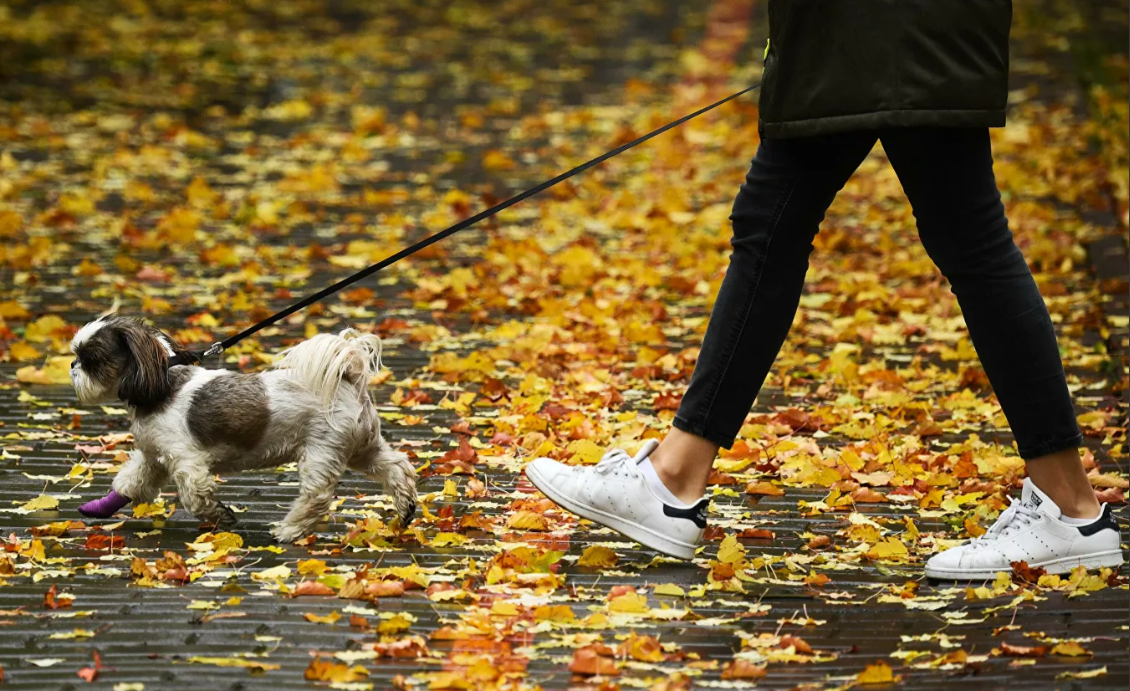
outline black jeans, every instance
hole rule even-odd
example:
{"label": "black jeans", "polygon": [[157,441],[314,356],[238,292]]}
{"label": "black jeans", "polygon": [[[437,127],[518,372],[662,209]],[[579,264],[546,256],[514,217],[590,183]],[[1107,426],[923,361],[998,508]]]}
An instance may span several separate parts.
{"label": "black jeans", "polygon": [[789,330],[797,310],[815,234],[832,200],[879,139],[913,208],[921,241],[958,299],[974,345],[1015,436],[1021,456],[1027,459],[1079,446],[1082,441],[1070,397],[1051,319],[1023,256],[1014,243],[994,177],[988,129],[977,128],[908,128],[762,141],[732,209],[733,251],[711,318],[692,379],[674,421],[674,427],[730,448]]}

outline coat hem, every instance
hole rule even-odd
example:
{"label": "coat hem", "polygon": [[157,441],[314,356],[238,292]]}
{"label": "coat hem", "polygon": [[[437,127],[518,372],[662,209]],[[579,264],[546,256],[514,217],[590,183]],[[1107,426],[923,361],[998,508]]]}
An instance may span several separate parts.
{"label": "coat hem", "polygon": [[759,130],[764,138],[779,139],[822,135],[846,132],[902,127],[1004,127],[1006,114],[1003,110],[891,110],[778,122],[759,122]]}

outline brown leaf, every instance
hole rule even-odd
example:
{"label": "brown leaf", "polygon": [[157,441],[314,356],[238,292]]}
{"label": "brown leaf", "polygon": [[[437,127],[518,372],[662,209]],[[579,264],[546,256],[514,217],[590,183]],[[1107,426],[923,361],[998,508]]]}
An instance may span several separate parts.
{"label": "brown leaf", "polygon": [[821,549],[830,546],[831,540],[829,536],[825,535],[817,535],[810,539],[807,545],[809,549]]}
{"label": "brown leaf", "polygon": [[[569,665],[569,670],[576,674],[587,676],[618,676],[620,671],[614,660],[598,653],[598,648],[591,646],[586,647],[575,650],[573,659]],[[600,646],[606,649],[606,646]]]}
{"label": "brown leaf", "polygon": [[797,636],[787,635],[783,635],[780,640],[779,647],[783,648],[794,647],[797,653],[812,654],[813,650],[809,644],[803,639]]}
{"label": "brown leaf", "polygon": [[1027,583],[1037,583],[1040,577],[1047,574],[1046,569],[1040,568],[1030,568],[1026,561],[1015,561],[1011,563],[1013,579],[1015,581]]}
{"label": "brown leaf", "polygon": [[887,501],[886,496],[879,492],[867,487],[861,487],[850,494],[851,498],[857,503],[879,503]]}
{"label": "brown leaf", "polygon": [[745,493],[755,495],[778,496],[782,496],[786,493],[783,488],[766,481],[749,482],[745,489]]}
{"label": "brown leaf", "polygon": [[61,608],[70,607],[72,603],[72,598],[59,598],[58,593],[57,586],[53,583],[45,594],[44,606],[53,610]]}
{"label": "brown leaf", "polygon": [[364,667],[347,665],[316,657],[309,665],[304,673],[304,679],[311,681],[319,681],[341,683],[355,682],[368,676],[368,672]]}
{"label": "brown leaf", "polygon": [[750,680],[762,678],[767,674],[766,666],[756,665],[744,659],[736,659],[730,661],[723,670],[721,676],[722,680]]}
{"label": "brown leaf", "polygon": [[332,596],[336,594],[336,590],[317,581],[311,580],[299,582],[291,593],[292,597],[307,596]]}
{"label": "brown leaf", "polygon": [[365,593],[370,596],[375,597],[393,597],[403,595],[405,590],[405,584],[402,580],[372,581],[365,588]]}
{"label": "brown leaf", "polygon": [[737,534],[737,538],[748,539],[756,539],[771,540],[775,539],[775,533],[766,529],[762,529],[746,528]]}

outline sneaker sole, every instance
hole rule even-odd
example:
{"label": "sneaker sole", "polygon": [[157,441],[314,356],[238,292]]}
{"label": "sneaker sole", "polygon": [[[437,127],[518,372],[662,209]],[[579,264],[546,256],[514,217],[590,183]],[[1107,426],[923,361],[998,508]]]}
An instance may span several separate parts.
{"label": "sneaker sole", "polygon": [[685,560],[693,560],[697,546],[677,541],[657,533],[644,526],[597,509],[580,504],[559,493],[546,482],[537,476],[537,472],[527,466],[526,475],[533,485],[556,504],[574,514],[607,527],[645,546],[668,556]]}
{"label": "sneaker sole", "polygon": [[[1044,568],[1048,574],[1058,574],[1067,573],[1081,565],[1089,569],[1121,566],[1124,562],[1121,550],[1117,550],[1087,555],[1057,559],[1029,566],[1032,568]],[[925,571],[925,577],[942,580],[979,580],[995,578],[996,573],[1010,569],[939,569],[926,566]]]}

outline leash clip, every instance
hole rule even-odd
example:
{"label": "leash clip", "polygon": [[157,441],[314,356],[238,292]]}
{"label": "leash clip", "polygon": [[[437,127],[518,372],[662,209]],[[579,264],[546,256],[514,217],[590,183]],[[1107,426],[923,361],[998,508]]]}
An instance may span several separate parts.
{"label": "leash clip", "polygon": [[225,350],[221,342],[216,342],[206,351],[202,354],[201,359],[216,355],[220,354]]}

